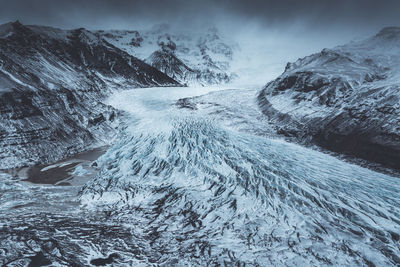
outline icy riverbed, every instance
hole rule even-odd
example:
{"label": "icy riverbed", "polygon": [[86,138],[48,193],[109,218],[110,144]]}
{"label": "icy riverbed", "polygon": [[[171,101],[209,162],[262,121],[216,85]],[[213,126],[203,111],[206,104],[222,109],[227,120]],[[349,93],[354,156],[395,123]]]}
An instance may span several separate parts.
{"label": "icy riverbed", "polygon": [[[400,179],[343,162],[331,156],[259,134],[267,126],[255,104],[256,89],[240,89],[202,88],[145,88],[118,92],[108,99],[108,104],[125,112],[119,135],[113,145],[97,161],[99,173],[83,187],[31,187],[3,175],[0,193],[4,200],[1,204],[0,249],[0,264],[28,263],[42,257],[58,265],[89,265],[93,259],[106,259],[113,253],[112,261],[115,266],[182,265],[237,265],[258,266],[287,265],[291,266],[342,265],[397,266],[400,262]],[[200,96],[195,107],[186,105],[178,99]],[[33,203],[44,198],[53,204],[43,206]],[[41,196],[37,200],[31,196],[35,192]],[[221,99],[217,105],[210,99]]]}

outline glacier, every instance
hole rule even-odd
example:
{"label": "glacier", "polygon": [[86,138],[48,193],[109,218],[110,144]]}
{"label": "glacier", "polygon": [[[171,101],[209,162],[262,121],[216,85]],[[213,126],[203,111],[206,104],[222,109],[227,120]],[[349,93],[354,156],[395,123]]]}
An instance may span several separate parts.
{"label": "glacier", "polygon": [[97,160],[98,174],[83,186],[58,187],[30,185],[27,190],[25,183],[3,174],[0,192],[2,196],[0,236],[1,264],[14,264],[28,262],[33,257],[43,257],[59,266],[89,265],[91,260],[111,257],[115,266],[147,266],[151,265],[180,266],[194,265],[201,266],[235,265],[239,266],[322,265],[344,265],[395,266],[399,264],[400,200],[398,178],[383,174],[341,161],[335,157],[277,139],[260,135],[251,130],[222,122],[225,115],[241,117],[242,114],[218,112],[207,118],[200,109],[183,108],[177,104],[180,99],[218,94],[225,97],[224,102],[227,107],[236,103],[228,98],[234,92],[239,98],[256,100],[256,91],[233,89],[195,87],[191,88],[149,88],[117,92],[108,99],[108,103],[122,112],[123,124],[116,142]]}
{"label": "glacier", "polygon": [[[312,101],[299,101],[299,108],[292,110],[291,99],[297,87],[287,88],[280,94],[273,93],[277,84],[294,73],[299,84],[309,75],[317,80],[322,74],[309,68],[331,68],[344,77],[337,65],[350,67],[360,60],[360,70],[344,73],[351,78],[368,80],[365,89],[388,82],[397,83],[395,73],[398,57],[393,57],[386,77],[371,76],[370,61],[364,61],[365,53],[353,52],[366,50],[368,55],[371,47],[358,49],[363,43],[326,50],[288,65],[283,75],[262,89],[259,85],[246,85],[244,80],[224,85],[200,86],[215,83],[214,74],[187,87],[149,87],[179,85],[162,72],[169,72],[160,65],[161,73],[135,57],[139,57],[152,65],[157,58],[149,56],[172,39],[177,43],[175,50],[163,55],[179,64],[171,70],[178,74],[195,68],[202,73],[207,67],[198,51],[204,44],[213,44],[205,50],[217,64],[212,73],[221,71],[230,77],[232,47],[223,44],[213,29],[203,38],[212,38],[206,42],[184,35],[163,35],[163,28],[142,35],[135,31],[103,31],[93,32],[82,29],[66,31],[40,26],[29,26],[13,23],[0,27],[0,38],[4,47],[12,51],[9,40],[21,45],[13,58],[8,54],[0,70],[4,103],[10,103],[9,99],[23,99],[29,91],[34,97],[22,106],[4,105],[4,123],[9,123],[8,117],[15,116],[13,123],[19,126],[27,119],[25,111],[37,106],[46,113],[34,113],[25,124],[31,127],[36,120],[57,124],[62,116],[77,117],[80,123],[72,133],[93,124],[93,129],[80,139],[64,136],[65,145],[50,141],[43,153],[49,160],[41,159],[41,164],[30,168],[0,170],[0,266],[30,266],[49,264],[56,266],[88,266],[92,265],[133,266],[391,266],[400,266],[400,183],[395,173],[385,174],[353,164],[317,150],[284,141],[276,130],[278,121],[290,127],[293,120],[268,115],[265,100],[282,112],[289,111],[294,118],[303,116],[313,118],[308,104],[322,119],[329,107],[336,112],[336,106],[321,107],[314,92],[304,92]],[[38,50],[43,51],[43,44],[71,45],[72,50],[82,45],[87,55],[75,58],[68,51],[67,63],[59,63],[53,46],[49,45],[43,56],[36,54],[40,66],[31,63],[32,71],[38,74],[38,84],[45,88],[28,90],[30,80],[14,68],[22,69],[27,61],[20,54],[24,52],[26,34],[36,36]],[[80,143],[86,148],[92,134],[100,134],[107,147],[89,156],[76,155],[56,162]],[[9,166],[35,154],[36,145],[22,155],[10,156],[17,147],[14,140],[26,140],[18,135],[3,146],[3,164]],[[174,77],[181,83],[191,83],[190,75]],[[60,108],[57,114],[48,103],[56,101]],[[396,113],[389,113],[390,122],[396,127]],[[94,85],[93,91],[81,88],[82,84]],[[33,170],[37,172],[39,182],[29,176]],[[68,39],[70,34],[79,40],[78,45]],[[21,87],[21,91],[6,89],[11,85]],[[127,72],[124,65],[128,65],[138,72]],[[111,56],[109,61],[101,58],[103,52]],[[81,66],[92,76],[82,76]],[[61,84],[69,87],[61,95]],[[117,132],[117,136],[106,134],[107,130]],[[378,57],[380,63],[387,64],[385,58]],[[360,94],[353,94],[351,100],[357,100]],[[396,92],[391,85],[385,92]],[[43,174],[50,181],[39,181]],[[386,29],[382,33],[392,32],[398,29]],[[93,46],[100,51],[93,55]],[[309,72],[297,72],[302,67]],[[20,65],[12,64],[17,58]]]}
{"label": "glacier", "polygon": [[[224,94],[225,90],[195,90],[189,93],[181,88],[169,89],[155,88],[126,91],[112,96],[109,103],[115,107],[126,112],[126,124],[117,141],[98,161],[101,170],[97,177],[86,184],[80,193],[81,205],[87,209],[110,213],[111,220],[131,225],[134,236],[143,243],[142,258],[138,263],[150,264],[154,259],[167,265],[217,265],[221,264],[258,266],[275,265],[395,265],[399,263],[399,214],[400,188],[397,178],[378,173],[347,163],[328,155],[279,140],[260,136],[219,122],[218,116],[208,118],[190,109],[181,109],[174,103],[178,98],[194,96],[199,93]],[[226,105],[235,105],[235,101],[226,98]],[[227,90],[238,93],[240,98],[241,90]]]}

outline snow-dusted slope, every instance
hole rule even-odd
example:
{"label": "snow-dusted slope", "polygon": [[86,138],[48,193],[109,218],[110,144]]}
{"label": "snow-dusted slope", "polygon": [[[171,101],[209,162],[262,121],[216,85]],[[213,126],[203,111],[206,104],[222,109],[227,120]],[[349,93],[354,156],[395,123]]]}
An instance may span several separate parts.
{"label": "snow-dusted slope", "polygon": [[159,25],[150,30],[139,31],[99,31],[98,34],[103,38],[115,46],[120,48],[132,55],[144,60],[151,65],[173,78],[182,83],[189,84],[200,84],[205,85],[227,83],[237,76],[232,72],[230,65],[232,61],[234,52],[237,51],[237,45],[231,40],[222,36],[216,28],[210,28],[203,33],[185,32],[179,32],[175,31],[166,25]]}
{"label": "snow-dusted slope", "polygon": [[161,85],[178,85],[176,81],[140,60],[113,46],[86,29],[78,29],[69,31],[39,26],[25,26],[18,22],[0,25],[0,165],[0,169],[9,168],[39,162],[53,161],[65,157],[67,153],[73,153],[99,143],[108,142],[115,132],[110,126],[116,115],[112,108],[101,103],[102,98],[114,89]]}
{"label": "snow-dusted slope", "polygon": [[276,126],[277,131],[291,138],[295,138],[305,143],[311,142],[334,151],[345,153],[379,163],[391,168],[400,170],[400,28],[392,27],[385,28],[376,35],[364,41],[354,42],[331,49],[325,49],[319,53],[300,59],[293,63],[288,63],[284,73],[275,80],[269,83],[259,94],[259,103],[263,111]]}

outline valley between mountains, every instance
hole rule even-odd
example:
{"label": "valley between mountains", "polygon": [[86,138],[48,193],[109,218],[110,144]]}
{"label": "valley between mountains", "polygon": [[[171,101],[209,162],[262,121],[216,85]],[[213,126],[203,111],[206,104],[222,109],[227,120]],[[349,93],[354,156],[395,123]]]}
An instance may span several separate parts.
{"label": "valley between mountains", "polygon": [[17,21],[0,25],[0,262],[3,266],[99,266],[107,264],[114,266],[312,266],[330,265],[351,266],[398,266],[400,262],[400,81],[400,27],[385,28],[372,37],[321,51],[288,64],[281,75],[263,85],[246,84],[242,73],[233,67],[243,48],[212,27],[199,34],[175,31],[165,24],[144,31],[128,30],[92,31],[84,29],[65,30],[42,26],[24,25]]}

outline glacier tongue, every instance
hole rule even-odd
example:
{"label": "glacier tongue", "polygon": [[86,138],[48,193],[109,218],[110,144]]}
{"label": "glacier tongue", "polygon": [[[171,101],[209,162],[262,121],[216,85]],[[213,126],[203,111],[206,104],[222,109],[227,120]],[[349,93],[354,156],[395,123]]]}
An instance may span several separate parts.
{"label": "glacier tongue", "polygon": [[126,111],[125,128],[120,134],[118,140],[98,162],[101,168],[99,175],[85,186],[80,193],[81,204],[89,210],[107,214],[109,222],[125,225],[129,228],[137,246],[134,253],[138,263],[147,264],[151,263],[208,265],[219,264],[275,265],[396,265],[400,263],[399,235],[400,229],[400,186],[395,178],[346,163],[327,155],[288,143],[256,136],[246,132],[240,132],[219,123],[217,115],[206,119],[190,109],[180,109],[173,103],[180,98],[198,95],[215,89],[205,89],[201,92],[189,88],[177,89],[154,88],[144,91],[134,90],[117,93],[109,101],[114,107]]}

